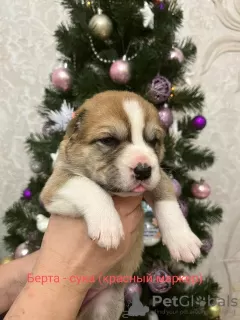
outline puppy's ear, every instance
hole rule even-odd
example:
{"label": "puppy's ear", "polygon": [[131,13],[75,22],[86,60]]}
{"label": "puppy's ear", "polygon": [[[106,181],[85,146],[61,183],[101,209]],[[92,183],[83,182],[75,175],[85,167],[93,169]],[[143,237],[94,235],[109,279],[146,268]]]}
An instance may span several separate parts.
{"label": "puppy's ear", "polygon": [[159,128],[160,134],[162,138],[163,142],[165,138],[167,133],[167,129],[163,126],[164,125],[160,122]]}
{"label": "puppy's ear", "polygon": [[86,110],[83,108],[79,108],[75,113],[73,118],[69,123],[67,127],[66,132],[64,139],[70,139],[79,129],[80,131],[81,125],[83,122],[86,114]]}

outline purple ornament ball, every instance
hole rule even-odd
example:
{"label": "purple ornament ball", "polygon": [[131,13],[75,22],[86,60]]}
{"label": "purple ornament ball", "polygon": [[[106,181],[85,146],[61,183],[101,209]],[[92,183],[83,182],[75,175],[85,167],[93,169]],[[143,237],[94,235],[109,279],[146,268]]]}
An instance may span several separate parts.
{"label": "purple ornament ball", "polygon": [[161,10],[164,10],[165,8],[165,6],[163,2],[161,2],[159,6],[160,11]]}
{"label": "purple ornament ball", "polygon": [[202,244],[201,250],[203,253],[208,254],[212,248],[213,246],[213,239],[211,235],[209,238],[202,240],[203,246]]}
{"label": "purple ornament ball", "polygon": [[183,53],[180,49],[176,48],[173,48],[170,53],[170,60],[176,60],[180,63],[182,63],[184,61],[184,57]]}
{"label": "purple ornament ball", "polygon": [[188,215],[188,206],[186,202],[182,200],[180,200],[179,203],[179,205],[183,214],[186,219]]}
{"label": "purple ornament ball", "polygon": [[129,303],[133,302],[132,301],[133,295],[137,293],[139,296],[140,297],[142,293],[142,288],[140,284],[138,283],[131,283],[126,286],[124,294],[126,302]]}
{"label": "purple ornament ball", "polygon": [[205,181],[201,180],[200,182],[197,182],[192,185],[191,190],[194,197],[198,199],[206,199],[211,193],[211,189],[209,185]]}
{"label": "purple ornament ball", "polygon": [[21,244],[16,248],[14,255],[15,260],[16,259],[21,258],[29,254],[29,250],[28,246],[26,242],[25,242]]}
{"label": "purple ornament ball", "polygon": [[[152,282],[148,282],[148,285],[153,293],[160,293],[160,294],[168,292],[171,288],[171,279],[169,283],[169,281],[167,281],[170,274],[164,270],[160,269],[161,268],[157,268],[155,269],[148,274],[151,276],[152,276]],[[166,281],[160,281],[160,277],[161,278]]]}
{"label": "purple ornament ball", "polygon": [[70,89],[72,80],[70,73],[70,72],[67,68],[61,67],[62,68],[58,68],[53,71],[51,77],[52,84],[53,84],[55,88],[65,91],[67,91]]}
{"label": "purple ornament ball", "polygon": [[173,123],[173,115],[171,109],[167,107],[164,107],[159,110],[159,117],[161,122],[165,129],[168,129]]}
{"label": "purple ornament ball", "polygon": [[28,189],[25,189],[23,193],[23,197],[27,200],[30,200],[32,198],[32,194],[31,190],[27,188]]}
{"label": "purple ornament ball", "polygon": [[163,0],[153,0],[153,3],[157,6],[158,6],[160,10],[164,10],[165,6]]}
{"label": "purple ornament ball", "polygon": [[181,196],[182,192],[182,188],[180,184],[176,179],[172,179],[173,185],[175,191],[176,197],[180,198],[179,197]]}
{"label": "purple ornament ball", "polygon": [[194,117],[192,121],[192,123],[193,127],[197,130],[201,130],[206,126],[207,122],[206,118],[200,115],[199,115],[195,117]]}
{"label": "purple ornament ball", "polygon": [[147,95],[149,100],[153,103],[155,104],[159,104],[166,101],[169,97],[172,89],[171,84],[168,79],[162,76],[158,75],[152,80],[151,84],[149,84],[148,89]]}
{"label": "purple ornament ball", "polygon": [[114,62],[113,62],[111,66],[109,74],[110,74],[110,78],[111,78],[113,82],[120,84],[126,84],[130,81],[131,77],[131,72],[130,63],[127,61],[122,60],[118,60]]}

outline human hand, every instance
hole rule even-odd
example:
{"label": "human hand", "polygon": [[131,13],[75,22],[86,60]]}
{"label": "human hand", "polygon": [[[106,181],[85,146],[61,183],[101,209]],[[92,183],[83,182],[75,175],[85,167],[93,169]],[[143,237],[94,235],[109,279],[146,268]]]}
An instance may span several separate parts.
{"label": "human hand", "polygon": [[[135,240],[132,234],[138,226],[142,218],[141,206],[141,197],[135,198],[127,198],[113,197],[115,206],[121,218],[123,224],[125,235],[125,240],[121,242],[120,247],[116,250],[113,249],[108,251],[100,247],[87,236],[87,228],[85,224],[81,219],[77,220],[70,218],[65,218],[58,216],[52,216],[50,220],[49,227],[44,238],[42,248],[47,259],[41,258],[41,265],[46,271],[49,270],[49,264],[53,263],[50,269],[54,269],[54,260],[57,255],[57,259],[63,258],[63,264],[75,265],[76,274],[81,275],[97,276],[98,274],[106,272],[124,256],[129,250],[133,241]],[[20,259],[15,260],[7,265],[0,266],[0,277],[1,281],[0,300],[0,313],[8,310],[26,283],[29,274],[33,273],[33,268],[39,256],[40,250],[36,252]],[[45,273],[38,268],[39,272],[38,275]],[[47,258],[46,252],[53,256]]]}
{"label": "human hand", "polygon": [[88,290],[92,284],[86,283],[71,283],[71,281],[64,282],[64,278],[69,280],[72,275],[76,275],[85,277],[92,276],[97,276],[101,273],[105,273],[120,260],[130,249],[132,244],[136,239],[136,235],[133,234],[143,217],[141,206],[142,197],[134,198],[116,198],[114,200],[115,206],[120,215],[122,221],[125,234],[125,238],[117,249],[108,250],[99,247],[97,243],[91,240],[88,236],[86,223],[81,219],[76,219],[55,215],[51,216],[48,228],[45,234],[41,249],[31,277],[33,279],[44,277],[52,277],[56,276],[61,280],[56,283],[52,282],[43,284],[35,281],[27,283],[8,313],[6,319],[17,316],[19,320],[38,319],[50,320],[54,318],[69,319],[75,319],[79,311],[79,308]]}
{"label": "human hand", "polygon": [[[120,246],[116,249],[107,250],[99,247],[97,243],[88,237],[87,228],[86,224],[83,219],[75,219],[56,215],[52,215],[50,219],[48,228],[45,234],[41,249],[41,251],[46,253],[49,259],[46,259],[47,265],[51,265],[52,272],[54,269],[54,265],[50,262],[53,256],[59,260],[59,262],[76,268],[77,273],[79,268],[84,274],[81,275],[97,276],[101,273],[106,272],[124,256],[129,250],[132,244],[135,240],[133,234],[143,217],[141,206],[142,197],[131,197],[127,198],[113,197],[115,207],[119,214],[122,221],[125,235],[125,239],[121,241]],[[46,263],[44,261],[41,266]]]}

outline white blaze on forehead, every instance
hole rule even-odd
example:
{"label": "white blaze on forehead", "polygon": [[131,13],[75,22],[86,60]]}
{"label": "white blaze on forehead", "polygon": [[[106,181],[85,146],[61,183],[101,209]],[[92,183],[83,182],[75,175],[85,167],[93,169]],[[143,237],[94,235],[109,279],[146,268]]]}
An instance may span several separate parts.
{"label": "white blaze on forehead", "polygon": [[133,100],[128,99],[130,100],[125,100],[123,103],[124,109],[129,119],[129,120],[131,127],[131,133],[132,143],[135,145],[141,146],[146,145],[143,138],[143,131],[145,124],[144,117],[144,113],[143,109],[137,100]]}

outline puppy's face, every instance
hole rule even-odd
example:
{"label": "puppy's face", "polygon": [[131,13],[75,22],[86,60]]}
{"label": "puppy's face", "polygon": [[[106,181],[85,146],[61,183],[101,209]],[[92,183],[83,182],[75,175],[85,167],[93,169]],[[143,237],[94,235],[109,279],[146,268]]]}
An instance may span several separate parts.
{"label": "puppy's face", "polygon": [[163,157],[164,149],[163,141],[164,137],[164,131],[161,126],[157,111],[152,105],[134,93],[126,92],[121,92],[109,91],[97,95],[85,102],[76,113],[75,117],[71,122],[67,130],[61,153],[65,163],[70,171],[75,174],[83,174],[100,185],[107,191],[117,193],[141,193],[155,188],[160,179],[159,166]]}

